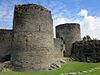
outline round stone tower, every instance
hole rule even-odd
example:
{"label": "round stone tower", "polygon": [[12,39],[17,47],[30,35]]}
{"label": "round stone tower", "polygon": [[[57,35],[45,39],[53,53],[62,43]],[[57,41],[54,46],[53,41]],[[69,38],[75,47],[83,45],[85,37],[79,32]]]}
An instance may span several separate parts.
{"label": "round stone tower", "polygon": [[14,22],[13,29],[14,29],[13,34],[14,34],[13,37],[13,49],[11,57],[12,64],[14,68],[15,71],[32,71],[47,70],[48,66],[49,68],[50,62],[51,62],[53,57],[52,58],[54,46],[53,39],[53,22],[51,14],[51,12],[45,8],[39,5],[33,4],[25,4],[23,5],[16,5],[15,8],[14,15],[14,19],[13,24]]}
{"label": "round stone tower", "polygon": [[65,23],[67,24],[63,24],[56,26],[56,36],[57,38],[61,38],[64,42],[65,44],[65,48],[64,55],[65,57],[69,57],[71,54],[71,47],[73,42],[81,40],[80,29],[80,25],[76,23]]}

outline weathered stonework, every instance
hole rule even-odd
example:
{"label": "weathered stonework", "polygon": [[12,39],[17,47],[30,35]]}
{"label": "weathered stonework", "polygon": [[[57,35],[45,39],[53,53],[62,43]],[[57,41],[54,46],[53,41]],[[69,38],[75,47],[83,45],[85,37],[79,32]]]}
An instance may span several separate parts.
{"label": "weathered stonework", "polygon": [[32,71],[47,70],[47,69],[49,66],[53,58],[53,51],[54,47],[52,46],[54,46],[53,37],[53,22],[50,11],[43,7],[35,4],[29,4],[27,5],[17,5],[15,8],[14,16],[14,20],[13,24],[14,22],[13,30],[14,28],[13,45],[13,51],[11,55],[12,58],[11,59],[15,71]]}
{"label": "weathered stonework", "polygon": [[[52,64],[53,63],[55,63],[59,58],[61,59],[64,55],[66,56],[70,56],[71,52],[71,46],[73,42],[81,40],[80,39],[80,25],[75,23],[70,23],[62,24],[56,27],[56,37],[58,38],[53,39],[53,22],[51,14],[51,12],[47,9],[39,5],[33,4],[25,4],[21,5],[16,5],[15,8],[14,12],[13,29],[11,30],[0,30],[0,62],[1,60],[1,58],[7,58],[11,55],[11,61],[10,59],[12,66],[12,70],[17,71],[33,71],[48,70]],[[8,56],[6,57],[6,55],[10,55]],[[4,61],[4,60],[2,61],[3,63]]]}
{"label": "weathered stonework", "polygon": [[11,52],[11,48],[12,34],[12,30],[2,29],[0,29],[0,62],[1,62],[5,61],[5,57],[8,56]]}
{"label": "weathered stonework", "polygon": [[63,58],[63,53],[65,50],[65,45],[63,41],[59,38],[54,38],[54,54],[55,52],[54,57],[57,58]]}
{"label": "weathered stonework", "polygon": [[56,37],[62,39],[65,43],[65,50],[64,54],[66,54],[63,56],[68,56],[68,58],[71,54],[71,47],[73,42],[81,40],[80,29],[80,25],[76,23],[65,23],[67,24],[63,24],[56,26]]}

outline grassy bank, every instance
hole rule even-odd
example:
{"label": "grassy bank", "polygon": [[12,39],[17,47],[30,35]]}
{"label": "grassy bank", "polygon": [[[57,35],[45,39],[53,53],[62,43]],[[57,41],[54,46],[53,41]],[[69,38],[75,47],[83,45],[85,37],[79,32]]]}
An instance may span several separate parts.
{"label": "grassy bank", "polygon": [[[77,62],[72,62],[62,65],[62,67],[56,70],[51,71],[47,71],[35,72],[1,72],[0,75],[59,75],[63,73],[76,72],[83,71],[84,70],[88,70],[92,68],[99,67],[100,67],[100,63],[91,63]],[[100,72],[97,70],[96,72],[85,74],[88,75],[100,75]]]}

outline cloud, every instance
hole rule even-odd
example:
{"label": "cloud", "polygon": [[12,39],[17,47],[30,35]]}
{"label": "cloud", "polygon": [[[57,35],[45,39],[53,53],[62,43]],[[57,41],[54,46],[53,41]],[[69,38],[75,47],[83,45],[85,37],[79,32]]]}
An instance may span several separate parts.
{"label": "cloud", "polygon": [[97,17],[88,15],[88,11],[87,10],[83,10],[83,8],[78,14],[79,16],[83,16],[82,23],[83,21],[84,26],[86,26],[90,29],[94,29],[98,27],[99,25],[100,27],[100,17]]}
{"label": "cloud", "polygon": [[56,14],[56,18],[54,15],[53,20],[53,24],[54,34],[54,38],[55,36],[56,31],[55,33],[55,27],[60,24],[69,23],[74,23],[72,22],[76,23],[80,23],[80,21],[78,19],[74,20],[74,18],[67,18],[61,15],[59,15],[57,16]]}
{"label": "cloud", "polygon": [[68,23],[72,23],[72,22],[76,23],[80,23],[80,21],[78,19],[74,20],[73,19],[73,18],[60,17],[54,20],[54,26],[61,24]]}
{"label": "cloud", "polygon": [[[85,9],[81,9],[81,11],[77,12],[78,8],[77,10],[75,9],[76,10],[72,9],[67,8],[69,7],[66,8],[66,4],[63,3],[64,1],[59,2],[58,0],[54,0],[50,1],[44,0],[38,1],[40,0],[31,0],[27,1],[19,0],[15,0],[9,1],[3,0],[0,4],[0,28],[10,28],[12,27],[13,15],[13,8],[15,4],[18,4],[22,3],[20,4],[27,3],[35,3],[43,5],[45,7],[46,7],[52,11],[53,18],[54,24],[54,28],[55,30],[55,26],[61,24],[65,23],[69,23],[73,22],[78,23],[81,25],[81,29],[82,37],[86,35],[89,35],[95,38],[95,37],[100,39],[100,33],[99,35],[100,31],[100,17],[95,16],[91,16],[88,12],[89,11]],[[76,0],[75,1],[79,2],[82,0]]]}
{"label": "cloud", "polygon": [[13,14],[12,15],[13,11],[11,8],[11,4],[8,4],[8,1],[4,0],[0,2],[0,29],[9,29],[10,28],[11,29],[12,28],[12,24]]}
{"label": "cloud", "polygon": [[88,12],[89,11],[85,10],[82,9],[78,14],[78,15],[86,17],[88,13]]}
{"label": "cloud", "polygon": [[[97,38],[100,39],[100,17],[96,17],[96,16],[91,16],[88,14],[88,10],[82,9],[79,13],[77,13],[77,16],[78,18],[76,18],[74,19],[74,17],[71,18],[65,17],[61,15],[59,16],[59,15],[56,15],[57,17],[54,19],[54,24],[55,26],[60,24],[63,24],[63,23],[71,23],[72,22],[73,23],[74,22],[74,23],[79,23],[81,25],[81,34],[83,38],[83,36],[90,35],[92,38]],[[79,18],[80,17],[80,18]]]}
{"label": "cloud", "polygon": [[[0,17],[0,29],[9,29],[10,28],[11,29],[12,28],[12,24],[13,14],[12,15],[13,10],[12,12],[7,10],[4,11],[0,10],[0,14],[1,12]],[[9,12],[10,12],[10,13],[9,14]]]}
{"label": "cloud", "polygon": [[89,15],[87,10],[83,10],[83,8],[78,14],[78,15],[83,17],[82,21],[81,19],[82,28],[81,26],[82,30],[82,34],[87,35],[87,34],[94,38],[99,38],[100,40],[100,33],[99,35],[100,31],[100,17],[91,16]]}

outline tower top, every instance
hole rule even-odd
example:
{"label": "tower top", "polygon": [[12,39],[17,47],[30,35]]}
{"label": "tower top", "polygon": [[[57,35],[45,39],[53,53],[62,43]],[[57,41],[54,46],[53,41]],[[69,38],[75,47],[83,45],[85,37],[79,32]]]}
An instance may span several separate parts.
{"label": "tower top", "polygon": [[76,27],[80,28],[80,24],[76,23],[63,23],[65,24],[60,24],[55,27],[58,28],[63,28],[61,27],[65,28],[64,27],[72,28]]}
{"label": "tower top", "polygon": [[18,4],[20,5],[15,5],[16,12],[17,11],[21,10],[23,11],[27,11],[29,9],[35,10],[34,9],[36,10],[43,11],[51,13],[51,11],[50,11],[46,8],[43,7],[43,6],[35,4]]}

